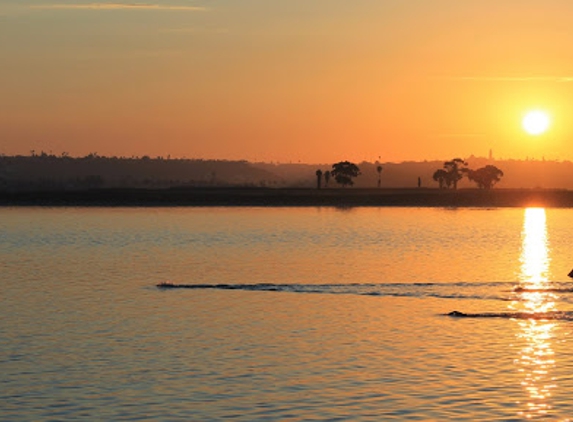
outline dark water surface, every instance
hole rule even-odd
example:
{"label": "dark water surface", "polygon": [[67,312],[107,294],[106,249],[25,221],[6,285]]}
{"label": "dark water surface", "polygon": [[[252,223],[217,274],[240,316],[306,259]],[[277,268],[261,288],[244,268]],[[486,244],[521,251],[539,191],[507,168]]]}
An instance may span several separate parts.
{"label": "dark water surface", "polygon": [[[312,420],[458,420],[477,421],[565,420],[573,414],[573,355],[569,342],[573,325],[573,287],[566,276],[573,264],[569,238],[573,209],[461,209],[361,208],[345,210],[326,208],[200,208],[82,209],[0,208],[0,420]],[[157,284],[166,282],[181,288],[157,288]]]}

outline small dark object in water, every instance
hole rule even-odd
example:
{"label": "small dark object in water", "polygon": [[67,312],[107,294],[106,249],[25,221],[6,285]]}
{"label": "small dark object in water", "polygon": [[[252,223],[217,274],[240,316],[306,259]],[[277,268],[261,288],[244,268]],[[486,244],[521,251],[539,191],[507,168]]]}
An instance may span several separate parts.
{"label": "small dark object in water", "polygon": [[569,277],[573,278],[573,270],[571,270],[568,275]]}
{"label": "small dark object in water", "polygon": [[157,285],[158,288],[176,288],[177,286],[171,282],[167,281],[165,281],[158,284]]}
{"label": "small dark object in water", "polygon": [[461,317],[467,316],[468,315],[464,313],[459,311],[454,310],[447,314],[448,316]]}

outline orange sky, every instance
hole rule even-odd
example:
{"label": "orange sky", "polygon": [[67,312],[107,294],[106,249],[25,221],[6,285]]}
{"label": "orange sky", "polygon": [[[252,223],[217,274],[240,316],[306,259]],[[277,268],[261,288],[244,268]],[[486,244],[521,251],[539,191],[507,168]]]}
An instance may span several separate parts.
{"label": "orange sky", "polygon": [[[394,161],[486,156],[491,148],[497,158],[573,159],[573,150],[568,143],[573,137],[573,59],[572,0],[345,0],[166,0],[162,1],[0,0],[0,154],[28,154],[31,150],[82,155],[95,151],[101,155],[142,155],[328,163],[342,159]],[[533,108],[545,109],[552,117],[551,131],[534,138],[521,129],[522,114]]]}

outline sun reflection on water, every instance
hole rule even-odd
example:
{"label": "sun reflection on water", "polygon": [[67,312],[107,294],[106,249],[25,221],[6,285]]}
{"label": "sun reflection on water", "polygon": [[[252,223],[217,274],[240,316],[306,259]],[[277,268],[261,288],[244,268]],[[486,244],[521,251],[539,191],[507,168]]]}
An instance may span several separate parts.
{"label": "sun reflection on water", "polygon": [[[550,413],[552,408],[551,401],[552,392],[556,387],[555,378],[551,375],[555,365],[555,360],[552,342],[556,325],[554,321],[530,318],[518,321],[520,328],[517,336],[525,343],[515,363],[523,375],[522,385],[527,395],[527,401],[522,404],[522,409],[520,416],[530,419],[545,417]],[[527,312],[536,314],[555,311],[557,297],[555,293],[546,290],[550,288],[549,271],[549,244],[547,234],[545,208],[529,208],[525,210],[522,237],[522,244],[520,280],[520,291],[509,307],[514,311]]]}

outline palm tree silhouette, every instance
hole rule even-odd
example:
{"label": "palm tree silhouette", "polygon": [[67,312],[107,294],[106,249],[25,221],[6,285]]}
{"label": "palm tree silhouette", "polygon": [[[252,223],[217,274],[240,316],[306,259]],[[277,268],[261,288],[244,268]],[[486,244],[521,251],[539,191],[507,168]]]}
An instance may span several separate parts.
{"label": "palm tree silhouette", "polygon": [[328,185],[330,178],[331,174],[329,170],[327,170],[326,172],[325,170],[324,177],[325,183],[325,187],[328,187]]}
{"label": "palm tree silhouette", "polygon": [[322,177],[323,174],[321,170],[319,168],[315,173],[317,177],[317,189],[321,189]]}
{"label": "palm tree silhouette", "polygon": [[381,184],[381,173],[383,169],[384,168],[380,165],[378,165],[376,169],[378,174],[378,180],[377,187],[380,188]]}

